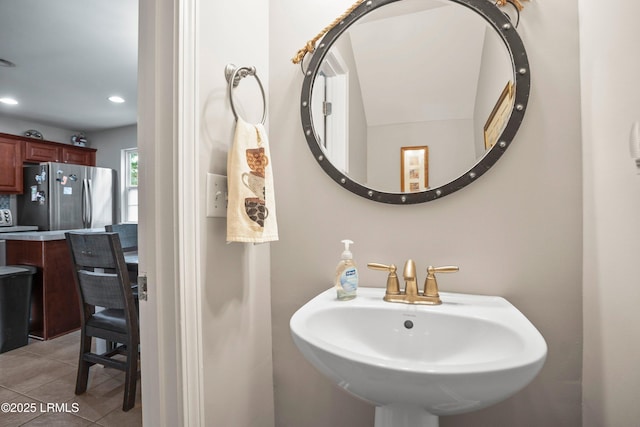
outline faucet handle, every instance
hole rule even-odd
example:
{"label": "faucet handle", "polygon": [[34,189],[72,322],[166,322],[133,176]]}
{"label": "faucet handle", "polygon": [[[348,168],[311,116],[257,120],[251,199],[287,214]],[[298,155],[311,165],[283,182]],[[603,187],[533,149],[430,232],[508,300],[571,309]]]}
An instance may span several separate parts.
{"label": "faucet handle", "polygon": [[389,273],[387,280],[386,289],[386,295],[400,295],[400,290],[399,281],[396,273],[397,267],[393,264],[388,265],[377,263],[368,263],[367,267],[374,270],[384,271],[388,271]]}
{"label": "faucet handle", "polygon": [[387,265],[379,263],[369,263],[368,262],[367,267],[374,270],[387,271],[393,271],[393,272],[397,271],[397,267],[393,264]]}
{"label": "faucet handle", "polygon": [[459,271],[459,267],[455,266],[447,266],[437,267],[429,266],[427,269],[427,277],[425,281],[424,290],[423,295],[427,297],[434,297],[439,299],[438,287],[435,275],[435,273],[446,273],[455,272]]}
{"label": "faucet handle", "polygon": [[426,269],[429,274],[430,270],[435,273],[438,272],[445,272],[443,273],[452,272],[458,272],[460,267],[456,266],[448,266],[436,267],[430,266]]}

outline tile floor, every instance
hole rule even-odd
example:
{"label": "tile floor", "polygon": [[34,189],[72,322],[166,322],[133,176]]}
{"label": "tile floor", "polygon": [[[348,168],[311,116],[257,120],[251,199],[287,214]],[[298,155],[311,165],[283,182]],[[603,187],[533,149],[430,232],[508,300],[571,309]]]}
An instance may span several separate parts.
{"label": "tile floor", "polygon": [[79,331],[48,341],[32,341],[26,346],[0,354],[0,404],[9,403],[15,412],[0,411],[0,427],[55,427],[98,426],[137,427],[142,425],[142,415],[140,391],[140,383],[138,381],[136,403],[134,408],[127,412],[121,411],[124,386],[124,372],[96,365],[91,368],[88,389],[84,394],[78,396],[74,394],[79,343]]}

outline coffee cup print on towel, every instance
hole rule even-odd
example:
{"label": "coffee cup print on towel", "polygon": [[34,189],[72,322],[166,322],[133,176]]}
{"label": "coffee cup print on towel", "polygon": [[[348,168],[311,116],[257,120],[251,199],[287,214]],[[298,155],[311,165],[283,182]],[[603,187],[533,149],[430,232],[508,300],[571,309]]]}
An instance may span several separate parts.
{"label": "coffee cup print on towel", "polygon": [[265,201],[258,198],[245,198],[245,210],[249,218],[256,223],[261,227],[264,227],[264,222],[268,215],[268,210],[265,205]]}
{"label": "coffee cup print on towel", "polygon": [[268,165],[269,161],[268,157],[265,154],[264,148],[255,148],[253,149],[247,149],[246,152],[247,163],[251,170],[255,172],[259,175],[263,177],[265,176],[265,167]]}
{"label": "coffee cup print on towel", "polygon": [[259,198],[265,200],[265,178],[259,175],[255,172],[246,173],[246,172],[242,174],[242,178],[243,184],[255,194]]}

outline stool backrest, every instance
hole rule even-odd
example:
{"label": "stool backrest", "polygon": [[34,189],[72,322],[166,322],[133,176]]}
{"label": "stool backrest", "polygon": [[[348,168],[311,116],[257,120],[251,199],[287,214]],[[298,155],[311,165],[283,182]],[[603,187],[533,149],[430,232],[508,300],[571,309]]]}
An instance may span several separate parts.
{"label": "stool backrest", "polygon": [[118,234],[114,232],[108,233],[79,233],[69,232],[65,234],[72,258],[76,274],[76,282],[82,306],[97,306],[108,308],[123,309],[127,312],[135,313],[135,305],[124,256]]}
{"label": "stool backrest", "polygon": [[138,225],[133,223],[125,223],[119,224],[108,225],[104,227],[107,232],[114,232],[118,233],[123,251],[127,252],[130,251],[137,251],[138,247]]}

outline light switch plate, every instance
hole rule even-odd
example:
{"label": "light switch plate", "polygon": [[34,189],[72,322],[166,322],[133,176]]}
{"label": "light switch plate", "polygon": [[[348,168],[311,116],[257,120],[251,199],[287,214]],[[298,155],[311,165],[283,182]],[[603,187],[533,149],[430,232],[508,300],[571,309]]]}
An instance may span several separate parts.
{"label": "light switch plate", "polygon": [[207,184],[206,195],[207,211],[206,216],[210,218],[217,217],[227,217],[228,192],[227,187],[227,176],[209,173],[207,173]]}

